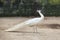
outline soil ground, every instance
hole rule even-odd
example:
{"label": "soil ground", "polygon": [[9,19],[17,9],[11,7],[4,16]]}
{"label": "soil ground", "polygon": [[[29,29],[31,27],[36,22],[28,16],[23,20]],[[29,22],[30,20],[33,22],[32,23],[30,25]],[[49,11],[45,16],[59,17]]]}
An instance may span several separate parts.
{"label": "soil ground", "polygon": [[[29,19],[31,19],[31,17],[27,18],[29,17],[0,17],[0,40],[60,40],[60,17],[45,17],[44,21],[40,24],[32,26],[24,27],[13,32],[5,32],[4,30],[8,29],[9,28],[14,26],[15,25],[25,21]],[[35,30],[34,29],[35,26],[37,26],[37,29],[38,33],[34,33]]]}

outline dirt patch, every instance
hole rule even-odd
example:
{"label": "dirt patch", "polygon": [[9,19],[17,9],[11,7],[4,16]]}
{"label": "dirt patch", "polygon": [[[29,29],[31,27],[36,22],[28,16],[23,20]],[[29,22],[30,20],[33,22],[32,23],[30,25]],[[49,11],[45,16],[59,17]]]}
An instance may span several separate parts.
{"label": "dirt patch", "polygon": [[[2,17],[4,18],[0,18],[0,29],[3,30],[4,30],[8,28],[13,27],[15,25],[25,21],[29,19],[33,19],[31,17],[27,18],[29,17]],[[56,29],[60,29],[60,17],[45,17],[44,21],[40,24],[37,25],[37,27],[43,28],[47,28]]]}
{"label": "dirt patch", "polygon": [[60,24],[45,24],[46,27],[54,29],[60,29]]}
{"label": "dirt patch", "polygon": [[[25,18],[25,17],[8,17],[8,18],[6,17],[6,18],[0,18],[0,40],[60,40],[60,17],[45,17],[44,21],[42,23],[41,25],[39,24],[38,25],[34,25],[38,27],[38,30],[37,30],[39,33],[33,33],[33,32],[32,33],[24,33],[21,31],[20,30],[23,30],[24,32],[28,31],[28,32],[30,32],[34,30],[33,27],[27,27],[20,29],[18,31],[13,31],[13,32],[4,32],[3,30],[7,29],[7,28],[13,27],[15,25],[19,23],[23,22],[31,18]],[[25,30],[27,30],[25,31]],[[32,28],[32,29],[31,28]],[[32,30],[33,29],[33,30]]]}

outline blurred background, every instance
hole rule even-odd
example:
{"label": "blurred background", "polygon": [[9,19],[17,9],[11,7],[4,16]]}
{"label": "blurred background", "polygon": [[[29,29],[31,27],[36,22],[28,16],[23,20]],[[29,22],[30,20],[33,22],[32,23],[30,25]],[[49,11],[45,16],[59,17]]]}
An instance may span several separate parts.
{"label": "blurred background", "polygon": [[[60,40],[60,0],[0,0],[0,40]],[[39,17],[39,14],[35,11],[37,10],[43,10],[41,11],[42,13],[45,17],[43,22],[42,23],[38,23],[38,25],[28,26],[21,28],[17,30],[15,31],[17,32],[5,32],[3,31],[9,28],[13,27],[17,24],[21,23],[30,19],[32,19],[36,17]],[[38,32],[37,35],[33,33],[32,34],[29,32],[34,32],[34,27],[37,26],[39,34]],[[29,34],[26,34],[27,32]],[[21,33],[22,31],[23,33]],[[26,33],[24,33],[25,31]]]}
{"label": "blurred background", "polygon": [[16,17],[21,16],[39,16],[39,14],[35,11],[38,9],[42,10],[42,13],[46,16],[60,16],[60,0],[0,0],[0,17],[6,17],[11,16],[9,17],[18,16]]}

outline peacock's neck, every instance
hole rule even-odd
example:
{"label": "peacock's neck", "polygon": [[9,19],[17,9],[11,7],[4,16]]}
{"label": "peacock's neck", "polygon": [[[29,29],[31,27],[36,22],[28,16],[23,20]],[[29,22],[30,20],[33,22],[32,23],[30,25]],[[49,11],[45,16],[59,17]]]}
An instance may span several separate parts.
{"label": "peacock's neck", "polygon": [[40,14],[41,18],[44,18],[44,16],[41,12],[41,10],[39,10],[38,13]]}

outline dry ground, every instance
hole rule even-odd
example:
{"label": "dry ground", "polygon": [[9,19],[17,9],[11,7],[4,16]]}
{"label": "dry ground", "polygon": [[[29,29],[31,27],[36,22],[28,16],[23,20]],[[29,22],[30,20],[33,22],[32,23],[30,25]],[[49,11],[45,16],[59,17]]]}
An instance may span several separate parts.
{"label": "dry ground", "polygon": [[[40,33],[30,33],[35,31],[34,30],[33,28],[35,26],[32,27],[28,26],[30,27],[26,27],[16,30],[19,32],[4,32],[5,29],[12,27],[17,24],[29,19],[31,19],[31,17],[27,18],[28,17],[1,17],[0,20],[0,40],[60,40],[60,17],[45,17],[44,22],[43,20],[42,24],[34,25],[38,27],[38,32]],[[21,34],[21,32],[22,32],[22,33]]]}

